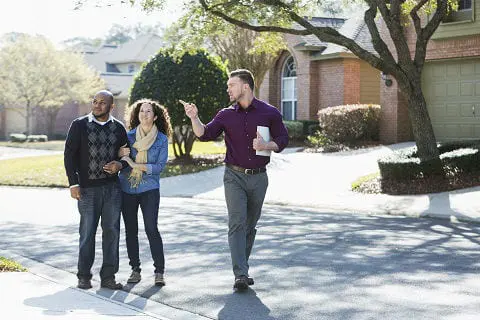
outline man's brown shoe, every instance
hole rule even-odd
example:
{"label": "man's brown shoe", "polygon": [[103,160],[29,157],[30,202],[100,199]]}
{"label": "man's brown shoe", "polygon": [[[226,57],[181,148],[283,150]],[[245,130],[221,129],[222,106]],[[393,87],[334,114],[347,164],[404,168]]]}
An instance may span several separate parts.
{"label": "man's brown shoe", "polygon": [[124,287],[123,286],[121,283],[116,283],[115,279],[111,278],[110,279],[102,280],[101,283],[101,287],[103,288],[107,288],[113,290],[120,290]]}
{"label": "man's brown shoe", "polygon": [[235,281],[233,288],[237,290],[238,291],[243,291],[247,290],[249,286],[248,283],[248,277],[244,276],[240,276],[236,278]]}
{"label": "man's brown shoe", "polygon": [[88,289],[92,288],[91,280],[87,279],[78,279],[78,282],[77,287],[81,289]]}

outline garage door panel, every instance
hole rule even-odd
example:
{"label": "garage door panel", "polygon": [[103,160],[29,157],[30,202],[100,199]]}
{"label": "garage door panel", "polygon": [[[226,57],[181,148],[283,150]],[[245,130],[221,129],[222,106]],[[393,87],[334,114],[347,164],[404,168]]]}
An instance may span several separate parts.
{"label": "garage door panel", "polygon": [[480,138],[480,59],[465,59],[426,63],[424,72],[422,76],[422,80],[427,106],[437,140],[441,141],[465,139],[476,139]]}
{"label": "garage door panel", "polygon": [[434,98],[442,98],[446,96],[446,84],[444,83],[440,83],[438,84],[434,84],[433,97]]}
{"label": "garage door panel", "polygon": [[464,118],[466,118],[466,120],[475,120],[471,118],[474,111],[474,105],[470,103],[463,103],[461,104],[460,105],[460,116]]}
{"label": "garage door panel", "polygon": [[467,82],[463,81],[460,86],[461,90],[461,96],[474,96],[474,89],[476,84],[472,82]]}
{"label": "garage door panel", "polygon": [[467,77],[475,74],[475,70],[474,65],[473,63],[461,63],[460,71],[460,75],[462,76],[466,76]]}
{"label": "garage door panel", "polygon": [[445,79],[446,71],[446,66],[444,65],[438,65],[432,67],[430,77],[433,79],[439,79],[443,80]]}
{"label": "garage door panel", "polygon": [[447,116],[447,112],[446,105],[444,104],[436,104],[431,106],[430,105],[429,113],[431,118],[434,119],[442,119],[446,117]]}
{"label": "garage door panel", "polygon": [[459,66],[454,64],[455,65],[447,65],[446,70],[446,76],[450,78],[453,77],[458,77],[459,71]]}
{"label": "garage door panel", "polygon": [[447,86],[447,95],[448,97],[452,97],[454,98],[458,97],[459,93],[459,87],[457,83],[448,83]]}

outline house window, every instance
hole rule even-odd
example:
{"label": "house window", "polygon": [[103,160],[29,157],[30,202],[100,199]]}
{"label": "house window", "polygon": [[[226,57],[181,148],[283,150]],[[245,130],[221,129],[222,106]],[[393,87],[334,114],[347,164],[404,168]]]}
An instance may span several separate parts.
{"label": "house window", "polygon": [[128,67],[128,73],[134,73],[135,71],[135,65],[133,64],[129,64]]}
{"label": "house window", "polygon": [[281,102],[281,110],[284,120],[296,120],[297,99],[296,72],[296,68],[295,61],[291,55],[286,61],[283,68],[282,77]]}
{"label": "house window", "polygon": [[447,14],[443,21],[445,23],[459,22],[466,21],[473,21],[473,1],[475,0],[459,0],[458,3],[458,7],[457,11],[452,11]]}

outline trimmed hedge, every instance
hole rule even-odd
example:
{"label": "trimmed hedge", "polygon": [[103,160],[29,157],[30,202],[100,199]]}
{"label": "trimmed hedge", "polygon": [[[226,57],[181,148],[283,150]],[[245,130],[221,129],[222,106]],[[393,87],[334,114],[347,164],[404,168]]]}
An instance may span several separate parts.
{"label": "trimmed hedge", "polygon": [[25,134],[17,133],[13,133],[9,135],[9,138],[11,142],[26,142],[27,140],[27,136]]}
{"label": "trimmed hedge", "polygon": [[[434,171],[436,164],[432,162],[421,162],[417,155],[417,146],[395,151],[390,154],[383,157],[378,160],[378,164],[382,180],[408,180],[422,178],[427,174]],[[462,141],[460,142],[454,142],[438,144],[440,156],[440,164],[445,173],[472,172],[480,172],[480,145],[479,141]]]}
{"label": "trimmed hedge", "polygon": [[352,105],[343,105],[325,108],[320,110],[318,113],[319,123],[324,134],[329,138],[335,141],[343,143],[353,143],[360,140],[378,140],[379,130],[380,106],[372,104],[356,104]]}
{"label": "trimmed hedge", "polygon": [[289,139],[294,140],[303,140],[304,138],[303,129],[303,125],[301,122],[297,121],[284,121],[285,127],[287,128],[288,132]]}
{"label": "trimmed hedge", "polygon": [[28,142],[47,142],[48,140],[48,136],[46,135],[27,135],[19,133],[13,133],[9,135],[11,143],[12,142],[21,142],[19,143]]}

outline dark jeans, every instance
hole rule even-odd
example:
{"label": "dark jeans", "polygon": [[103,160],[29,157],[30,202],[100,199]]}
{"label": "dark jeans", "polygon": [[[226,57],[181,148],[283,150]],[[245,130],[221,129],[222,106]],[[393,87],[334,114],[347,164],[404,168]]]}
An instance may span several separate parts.
{"label": "dark jeans", "polygon": [[268,185],[268,177],[266,172],[253,175],[248,175],[244,173],[238,172],[226,167],[224,175],[224,186],[229,222],[228,239],[231,255],[233,271],[235,277],[242,276],[248,276],[249,267],[248,262],[254,242],[256,233],[256,225],[261,215],[261,211],[266,192]]}
{"label": "dark jeans", "polygon": [[78,269],[77,278],[92,279],[91,268],[94,262],[95,254],[95,241],[96,233],[99,221],[101,218],[102,236],[102,243],[103,261],[100,273],[101,280],[113,278],[118,271],[119,265],[119,240],[120,220],[121,198],[121,191],[118,181],[101,186],[95,187],[81,188],[81,197],[78,201],[78,208],[80,215],[79,235],[80,234],[79,246]]}
{"label": "dark jeans", "polygon": [[138,234],[138,207],[140,206],[143,216],[145,230],[149,242],[151,254],[154,262],[155,273],[164,273],[165,264],[162,238],[158,230],[158,215],[160,196],[159,189],[156,189],[137,194],[130,194],[123,192],[122,210],[122,214],[125,226],[127,250],[129,259],[129,263],[133,270],[140,272],[140,264]]}

